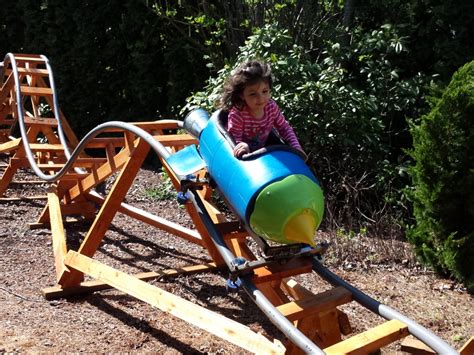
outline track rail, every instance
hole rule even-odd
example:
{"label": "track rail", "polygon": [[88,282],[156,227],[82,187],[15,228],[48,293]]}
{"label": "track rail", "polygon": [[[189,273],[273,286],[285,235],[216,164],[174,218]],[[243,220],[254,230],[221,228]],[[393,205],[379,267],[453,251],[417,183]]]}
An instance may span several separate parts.
{"label": "track rail", "polygon": [[[55,182],[56,189],[48,193],[48,204],[41,218],[42,223],[49,217],[52,232],[58,285],[45,291],[45,297],[55,297],[93,290],[83,279],[85,273],[99,280],[94,289],[103,289],[105,284],[130,294],[241,346],[249,351],[276,353],[281,352],[318,354],[350,352],[352,348],[340,339],[340,325],[332,338],[315,342],[314,329],[309,332],[308,323],[318,317],[329,317],[335,323],[341,313],[335,306],[324,308],[326,313],[312,313],[310,317],[292,315],[291,320],[279,310],[290,300],[282,292],[287,282],[287,277],[313,271],[333,285],[347,290],[352,298],[371,311],[389,320],[398,320],[397,326],[418,338],[438,353],[453,354],[459,353],[433,333],[406,317],[366,295],[331,272],[311,256],[295,256],[290,262],[286,260],[263,265],[248,270],[236,266],[236,259],[241,256],[257,263],[258,259],[245,245],[245,233],[237,224],[225,220],[210,200],[212,188],[206,185],[202,191],[190,189],[185,207],[196,225],[197,231],[188,230],[126,205],[122,202],[150,147],[154,150],[178,191],[181,187],[182,178],[167,165],[166,160],[174,151],[183,147],[183,139],[165,140],[161,127],[183,128],[181,121],[166,120],[143,126],[116,121],[104,123],[91,130],[80,142],[68,131],[68,125],[59,109],[52,69],[46,56],[15,55],[10,53],[5,57],[2,75],[4,81],[0,98],[9,98],[16,110],[9,111],[14,119],[1,122],[17,121],[21,137],[0,141],[0,153],[7,152],[17,158],[25,157],[28,165],[39,178],[47,182]],[[114,215],[119,212],[126,213],[144,222],[166,230],[206,248],[216,265],[227,268],[231,274],[238,277],[244,290],[261,310],[289,341],[285,349],[220,316],[214,317],[204,310],[148,284],[144,280],[157,275],[133,276],[121,273],[92,259]],[[52,159],[49,166],[41,167],[36,143],[31,141],[35,123],[28,123],[24,108],[25,92],[46,94],[46,90],[25,89],[25,74],[29,70],[47,77],[51,91],[49,103],[53,110],[56,121],[55,130],[46,134],[58,147],[49,147],[48,155],[61,148],[64,156],[59,162],[57,170],[53,171]],[[68,250],[62,221],[63,215],[62,211],[68,208],[77,212],[84,201],[102,206],[78,251]],[[107,140],[108,152],[107,161],[91,171],[84,170],[79,162],[84,156],[84,149],[94,146],[97,136],[110,131],[123,133],[123,143],[119,144],[120,152],[111,149],[112,139]],[[100,183],[117,171],[122,171],[106,199],[92,190]],[[389,342],[392,338],[387,336],[362,347],[362,352],[372,350]],[[228,332],[222,332],[222,327],[200,324],[199,319],[217,320],[230,327]],[[172,307],[171,304],[178,304],[202,315],[196,319]],[[304,290],[291,294],[293,298],[306,296],[317,297]],[[18,63],[40,62],[46,69],[27,65],[19,67]],[[72,169],[76,173],[74,181],[67,177]],[[0,195],[9,182],[0,184]],[[1,178],[11,181],[11,172]],[[40,81],[44,87],[48,87],[46,81]],[[32,105],[39,105],[37,97]],[[16,156],[23,151],[25,156]],[[399,333],[397,340],[405,334]],[[38,124],[45,126],[44,120]]]}

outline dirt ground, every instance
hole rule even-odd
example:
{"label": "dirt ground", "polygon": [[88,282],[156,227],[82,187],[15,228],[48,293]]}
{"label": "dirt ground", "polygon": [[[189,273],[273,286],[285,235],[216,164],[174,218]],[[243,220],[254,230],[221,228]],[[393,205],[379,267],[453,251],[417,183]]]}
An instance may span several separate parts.
{"label": "dirt ground", "polygon": [[[45,199],[14,201],[0,201],[0,353],[75,352],[109,353],[120,352],[152,352],[168,354],[185,353],[208,354],[227,353],[248,353],[240,348],[118,291],[108,290],[65,299],[47,300],[42,297],[41,290],[56,284],[50,229],[30,229],[28,224],[36,221],[46,203]],[[381,302],[396,309],[424,326],[458,349],[474,334],[474,300],[462,286],[446,279],[439,278],[432,272],[412,262],[399,262],[361,263],[338,259],[336,251],[330,248],[327,259],[329,268],[350,283]],[[205,250],[197,246],[118,213],[94,259],[129,273],[167,269],[211,261]],[[151,283],[172,293],[238,321],[263,334],[284,341],[282,335],[264,316],[243,291],[228,293],[225,286],[226,275],[204,273],[198,275],[156,280]],[[160,183],[158,172],[143,168],[127,196],[128,203],[186,226],[192,225],[185,211],[174,201],[158,201],[147,196],[146,191]],[[363,331],[383,322],[381,318],[372,314],[353,302],[340,308],[347,314],[356,333]],[[28,185],[17,184],[7,191],[7,197],[46,195],[47,184]],[[89,227],[82,222],[66,226],[69,247],[76,250]],[[298,276],[298,281],[316,293],[330,287],[316,275]],[[322,232],[320,238],[335,239],[334,233]],[[385,353],[397,352],[397,343],[385,349]],[[405,244],[400,243],[400,248],[408,248]]]}

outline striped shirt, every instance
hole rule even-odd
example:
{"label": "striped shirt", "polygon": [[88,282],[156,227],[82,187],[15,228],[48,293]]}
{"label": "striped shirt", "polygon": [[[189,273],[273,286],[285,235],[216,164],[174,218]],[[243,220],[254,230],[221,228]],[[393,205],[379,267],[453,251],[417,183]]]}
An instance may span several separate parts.
{"label": "striped shirt", "polygon": [[251,114],[246,105],[241,111],[234,106],[230,111],[228,117],[228,131],[233,137],[236,143],[244,142],[248,144],[251,151],[261,148],[265,145],[267,139],[273,127],[274,127],[282,138],[291,146],[297,149],[302,150],[294,131],[284,117],[275,101],[269,100],[268,104],[264,108],[264,115],[260,118],[256,118]]}

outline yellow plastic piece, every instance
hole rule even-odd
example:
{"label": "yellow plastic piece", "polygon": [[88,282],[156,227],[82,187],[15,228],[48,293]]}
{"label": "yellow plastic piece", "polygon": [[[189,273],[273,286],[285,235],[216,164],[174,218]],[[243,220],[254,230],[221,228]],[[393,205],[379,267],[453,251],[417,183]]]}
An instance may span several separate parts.
{"label": "yellow plastic piece", "polygon": [[312,245],[310,246],[315,246],[315,243],[313,239],[315,231],[317,227],[317,223],[314,216],[311,212],[307,210],[303,210],[301,213],[294,216],[287,222],[284,228],[284,234],[287,239],[293,241],[297,243],[304,243]]}

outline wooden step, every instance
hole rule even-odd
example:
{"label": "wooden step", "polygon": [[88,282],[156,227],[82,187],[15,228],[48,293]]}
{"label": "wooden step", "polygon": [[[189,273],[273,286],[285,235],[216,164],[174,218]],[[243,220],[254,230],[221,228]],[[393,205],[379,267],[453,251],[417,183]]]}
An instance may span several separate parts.
{"label": "wooden step", "polygon": [[368,354],[409,335],[408,326],[399,320],[390,320],[365,332],[356,335],[343,341],[326,348],[324,350],[326,354]]}
{"label": "wooden step", "polygon": [[55,118],[51,118],[33,117],[25,117],[24,119],[24,123],[29,125],[36,124],[44,126],[49,126],[56,127],[58,124],[58,120]]}
{"label": "wooden step", "polygon": [[29,68],[25,68],[21,67],[19,69],[18,67],[18,72],[22,74],[34,75],[39,76],[49,76],[49,71],[46,69]]}
{"label": "wooden step", "polygon": [[20,146],[21,142],[21,138],[18,138],[13,140],[5,142],[0,144],[0,153],[7,153],[16,149]]}
{"label": "wooden step", "polygon": [[20,92],[25,95],[36,96],[52,96],[53,94],[52,89],[47,87],[36,87],[24,86],[20,86]]}
{"label": "wooden step", "polygon": [[6,96],[7,98],[8,94],[8,90],[13,86],[14,82],[14,77],[13,75],[9,75],[7,79],[4,81],[0,91],[1,95],[0,96],[1,100],[0,101],[3,101]]}
{"label": "wooden step", "polygon": [[29,145],[32,151],[37,152],[60,151],[64,151],[64,146],[61,144],[47,144],[33,143]]}
{"label": "wooden step", "polygon": [[277,309],[286,317],[291,321],[298,320],[308,316],[333,309],[340,305],[348,303],[352,301],[352,294],[343,287],[337,287],[330,290],[299,300],[291,302],[278,306]]}
{"label": "wooden step", "polygon": [[[104,158],[79,158],[74,162],[73,166],[76,167],[92,167],[103,164],[108,160]],[[38,164],[39,169],[52,170],[60,170],[66,164],[62,163],[57,163],[49,164],[45,163],[47,164]]]}
{"label": "wooden step", "polygon": [[117,148],[124,147],[125,145],[125,141],[123,137],[98,137],[91,139],[87,144],[86,148],[104,148],[110,145],[112,145],[114,148],[119,147]]}
{"label": "wooden step", "polygon": [[40,55],[32,54],[14,54],[15,60],[18,61],[29,61],[40,62],[44,62],[44,59],[39,56]]}
{"label": "wooden step", "polygon": [[[28,68],[22,67],[18,67],[17,70],[19,74],[24,74],[28,75],[41,76],[45,77],[49,76],[49,71],[46,69]],[[5,70],[5,75],[9,75],[12,73],[12,69],[9,69]]]}

